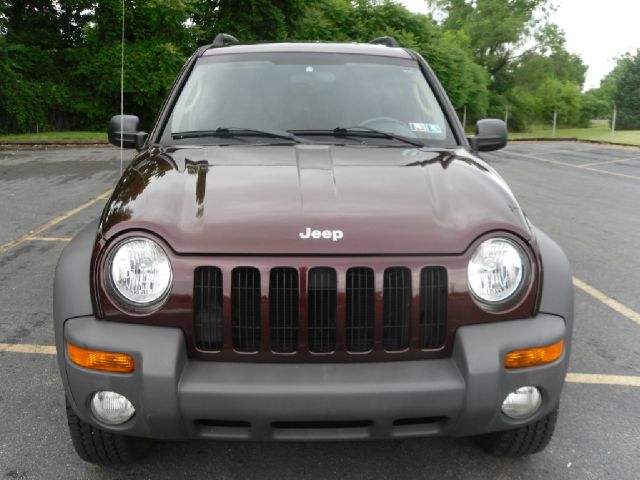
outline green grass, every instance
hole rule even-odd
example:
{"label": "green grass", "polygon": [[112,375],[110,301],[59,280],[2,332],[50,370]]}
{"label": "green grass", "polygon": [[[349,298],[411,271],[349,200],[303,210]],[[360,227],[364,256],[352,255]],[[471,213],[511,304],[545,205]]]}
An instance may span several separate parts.
{"label": "green grass", "polygon": [[[625,144],[640,145],[640,131],[617,131],[612,138],[610,127],[598,125],[584,128],[557,129],[555,138],[575,138],[583,140],[589,140],[620,143]],[[528,132],[514,133],[510,133],[509,138],[514,139],[541,138],[552,138],[552,131],[551,127],[535,127]]]}
{"label": "green grass", "polygon": [[[35,134],[0,135],[0,143],[36,142],[51,143],[84,143],[107,142],[107,136],[105,132],[68,131],[69,132],[46,132]],[[599,125],[586,128],[557,129],[556,138],[576,138],[580,139],[638,145],[640,146],[640,131],[617,131],[612,139],[610,129],[606,126]],[[535,127],[526,132],[510,133],[510,139],[547,138],[552,138],[551,127],[544,127]]]}
{"label": "green grass", "polygon": [[47,132],[27,134],[0,135],[0,143],[38,142],[47,143],[88,143],[107,142],[107,132],[66,131],[68,132]]}

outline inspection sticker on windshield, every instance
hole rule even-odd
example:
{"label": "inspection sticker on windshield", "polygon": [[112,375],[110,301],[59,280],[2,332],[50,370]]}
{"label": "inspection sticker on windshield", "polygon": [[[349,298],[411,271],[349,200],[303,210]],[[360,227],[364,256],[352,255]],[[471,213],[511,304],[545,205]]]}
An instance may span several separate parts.
{"label": "inspection sticker on windshield", "polygon": [[409,123],[410,129],[414,132],[424,132],[429,133],[438,134],[442,133],[441,127],[437,124],[411,122],[413,123]]}

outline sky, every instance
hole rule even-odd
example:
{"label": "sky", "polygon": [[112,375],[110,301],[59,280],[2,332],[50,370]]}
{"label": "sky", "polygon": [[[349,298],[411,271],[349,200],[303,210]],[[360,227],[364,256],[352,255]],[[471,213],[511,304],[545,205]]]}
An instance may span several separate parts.
{"label": "sky", "polygon": [[[554,0],[558,10],[552,15],[551,20],[564,30],[567,42],[566,47],[569,52],[580,55],[584,62],[589,68],[584,89],[597,88],[601,79],[615,67],[615,58],[628,52],[635,53],[640,46],[640,30],[638,24],[640,17],[640,1],[636,0]],[[426,13],[427,9],[423,0],[399,0],[412,11]]]}

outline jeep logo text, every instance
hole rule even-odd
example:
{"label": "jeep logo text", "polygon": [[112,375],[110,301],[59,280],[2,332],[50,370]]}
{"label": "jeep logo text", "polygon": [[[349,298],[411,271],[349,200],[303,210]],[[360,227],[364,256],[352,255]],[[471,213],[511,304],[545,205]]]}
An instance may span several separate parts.
{"label": "jeep logo text", "polygon": [[313,230],[307,226],[306,231],[298,233],[301,239],[310,239],[308,238],[317,239],[332,239],[333,241],[337,241],[343,238],[344,234],[342,230]]}

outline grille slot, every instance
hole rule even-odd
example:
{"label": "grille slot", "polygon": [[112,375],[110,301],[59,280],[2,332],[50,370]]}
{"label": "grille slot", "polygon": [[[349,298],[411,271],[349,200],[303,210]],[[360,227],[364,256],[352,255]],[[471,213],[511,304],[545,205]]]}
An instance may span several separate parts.
{"label": "grille slot", "polygon": [[222,286],[222,273],[220,269],[215,267],[197,267],[194,273],[194,314],[196,345],[198,349],[205,350],[218,350],[223,347],[224,335],[224,326],[222,306],[223,295]]}
{"label": "grille slot", "polygon": [[372,426],[374,421],[366,420],[349,420],[347,421],[278,421],[270,423],[272,427],[278,429],[338,429],[361,428]]}
{"label": "grille slot", "polygon": [[299,313],[299,280],[298,271],[293,268],[276,268],[271,270],[270,275],[269,310],[270,322],[271,351],[282,353],[296,352],[298,345]]}
{"label": "grille slot", "polygon": [[242,352],[257,352],[260,346],[261,328],[260,303],[260,272],[256,268],[248,267],[237,267],[232,272],[232,283],[231,296],[233,344],[235,350]]}
{"label": "grille slot", "polygon": [[442,267],[427,267],[422,269],[421,273],[420,296],[420,318],[419,322],[420,330],[420,347],[428,349],[440,347],[444,342],[446,335],[448,289],[447,270]]}
{"label": "grille slot", "polygon": [[411,272],[408,268],[400,267],[393,267],[385,270],[383,284],[383,343],[386,350],[394,351],[407,349],[409,345],[409,338],[411,318],[412,311],[411,306],[412,292],[411,287]]}
{"label": "grille slot", "polygon": [[360,267],[358,268],[352,268],[347,271],[346,284],[346,342],[347,350],[353,352],[365,352],[371,350],[373,346],[374,322],[375,324],[374,309],[374,297],[375,293],[374,284],[374,273],[372,269]]}
{"label": "grille slot", "polygon": [[335,350],[336,342],[337,293],[337,282],[335,269],[330,268],[314,268],[309,270],[308,277],[308,335],[309,351],[317,353],[326,353]]}

